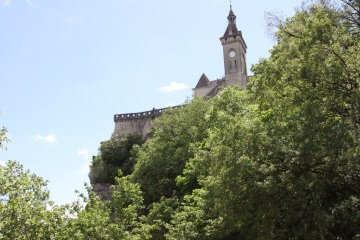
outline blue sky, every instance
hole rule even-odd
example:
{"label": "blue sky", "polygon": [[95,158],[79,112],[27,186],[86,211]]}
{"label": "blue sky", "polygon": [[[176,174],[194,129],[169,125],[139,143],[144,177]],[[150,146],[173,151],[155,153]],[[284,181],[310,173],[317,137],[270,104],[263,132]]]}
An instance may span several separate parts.
{"label": "blue sky", "polygon": [[[222,49],[219,39],[226,29],[229,9],[229,0],[176,0],[172,1],[158,0],[64,0],[58,1],[46,0],[0,0],[0,126],[6,126],[12,142],[7,144],[7,150],[0,150],[0,163],[9,160],[17,160],[33,172],[48,180],[52,199],[59,204],[67,203],[76,199],[75,189],[84,191],[83,183],[88,181],[88,167],[92,156],[97,154],[100,142],[109,139],[114,128],[113,115],[119,113],[143,111],[182,103],[192,95],[191,88],[195,86],[203,71],[211,80],[224,76]],[[247,59],[248,69],[261,58],[269,56],[269,51],[274,44],[274,40],[266,34],[265,11],[290,16],[294,14],[294,8],[301,4],[300,0],[247,1],[233,0],[233,8],[237,18],[237,24],[248,46]]]}

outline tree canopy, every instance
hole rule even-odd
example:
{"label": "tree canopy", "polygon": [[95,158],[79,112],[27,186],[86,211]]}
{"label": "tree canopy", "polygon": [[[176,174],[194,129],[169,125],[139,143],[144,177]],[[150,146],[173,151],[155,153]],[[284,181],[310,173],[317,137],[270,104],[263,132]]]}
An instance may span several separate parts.
{"label": "tree canopy", "polygon": [[105,141],[101,143],[99,150],[99,155],[95,156],[90,167],[89,177],[92,184],[101,183],[105,183],[114,184],[118,171],[121,170],[124,175],[128,175],[132,173],[134,169],[135,161],[132,155],[132,151],[136,151],[137,148],[134,146],[141,146],[144,141],[140,135],[134,133],[127,136],[122,136]]}
{"label": "tree canopy", "polygon": [[65,207],[56,207],[53,202],[49,200],[49,192],[46,188],[47,182],[41,178],[24,170],[22,166],[18,163],[13,161],[9,161],[6,166],[0,166],[0,238],[7,240],[50,239],[55,239],[67,218],[65,215]]}
{"label": "tree canopy", "polygon": [[105,142],[100,146],[100,155],[94,159],[91,176],[100,177],[95,170],[106,165],[115,167],[118,172],[99,178],[114,184],[112,199],[102,202],[90,189],[84,204],[77,203],[61,208],[49,205],[46,182],[24,170],[16,163],[10,162],[7,167],[0,168],[0,236],[5,239],[150,239],[167,240],[285,239],[360,239],[360,92],[359,88],[360,76],[360,2],[353,0],[330,1],[320,0],[310,4],[304,4],[293,17],[277,22],[276,43],[268,59],[263,59],[252,67],[253,74],[247,88],[229,87],[222,90],[220,95],[212,99],[194,99],[183,107],[167,111],[156,121],[152,138],[139,147],[136,138]]}

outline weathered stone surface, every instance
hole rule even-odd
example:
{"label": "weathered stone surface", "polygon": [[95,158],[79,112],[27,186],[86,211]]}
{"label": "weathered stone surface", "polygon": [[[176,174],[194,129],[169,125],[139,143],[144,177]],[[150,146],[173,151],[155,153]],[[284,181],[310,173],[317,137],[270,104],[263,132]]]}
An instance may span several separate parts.
{"label": "weathered stone surface", "polygon": [[143,137],[143,139],[148,139],[151,135],[151,130],[153,126],[153,122],[157,117],[161,116],[162,112],[168,109],[182,107],[181,106],[176,106],[167,108],[157,109],[153,108],[153,109],[148,111],[135,113],[130,113],[118,114],[114,115],[115,128],[114,133],[114,137],[116,138],[121,135],[126,136],[133,133],[137,133]]}
{"label": "weathered stone surface", "polygon": [[115,122],[115,128],[114,132],[115,137],[122,135],[127,136],[132,133],[137,133],[143,137],[145,139],[146,139],[151,130],[154,118],[155,117],[148,117],[144,118],[124,119]]}
{"label": "weathered stone surface", "polygon": [[103,201],[109,200],[111,198],[112,194],[112,190],[110,188],[111,185],[109,184],[92,184],[92,186],[93,190],[98,197]]}
{"label": "weathered stone surface", "polygon": [[205,74],[202,75],[195,88],[193,88],[193,91],[196,96],[203,97],[213,97],[220,93],[221,89],[228,86],[235,85],[246,87],[248,79],[247,75],[246,66],[246,51],[247,47],[242,35],[241,31],[238,31],[236,24],[236,16],[231,8],[228,18],[229,23],[227,28],[224,34],[220,39],[221,43],[223,47],[223,55],[225,74],[224,78],[211,81],[208,80]]}
{"label": "weathered stone surface", "polygon": [[247,83],[246,60],[246,51],[247,47],[242,35],[241,31],[238,31],[236,24],[236,17],[231,8],[228,18],[229,23],[225,33],[220,39],[221,43],[223,47],[224,65],[225,70],[226,86],[235,85],[239,85],[245,88]]}
{"label": "weathered stone surface", "polygon": [[[195,95],[199,97],[213,97],[219,94],[223,88],[232,85],[236,85],[246,87],[248,79],[246,69],[246,51],[247,47],[240,30],[239,32],[236,25],[236,16],[231,8],[228,18],[229,23],[224,34],[220,39],[223,49],[223,56],[225,71],[225,75],[223,78],[210,81],[205,74],[202,75],[196,86],[192,89]],[[153,108],[152,110],[142,112],[118,114],[114,115],[115,128],[113,136],[117,139],[120,135],[127,136],[132,133],[136,133],[142,136],[145,140],[151,137],[151,130],[153,126],[154,119],[160,116],[166,108],[158,109]],[[93,187],[94,192],[103,200],[111,199],[112,192],[109,184],[94,184]]]}
{"label": "weathered stone surface", "polygon": [[[220,93],[222,88],[232,85],[239,85],[245,88],[248,80],[246,69],[246,51],[247,47],[240,30],[239,32],[236,25],[236,16],[231,8],[228,17],[228,25],[224,34],[220,39],[223,49],[223,53],[225,72],[225,77],[223,78],[210,81],[204,73],[202,75],[196,86],[192,89],[195,95],[199,97],[213,97]],[[149,138],[150,133],[153,126],[153,120],[162,114],[163,109],[151,109],[153,110],[143,112],[135,113],[118,114],[114,116],[115,125],[114,136],[116,138],[121,135],[127,136],[132,133],[138,133],[145,139]]]}

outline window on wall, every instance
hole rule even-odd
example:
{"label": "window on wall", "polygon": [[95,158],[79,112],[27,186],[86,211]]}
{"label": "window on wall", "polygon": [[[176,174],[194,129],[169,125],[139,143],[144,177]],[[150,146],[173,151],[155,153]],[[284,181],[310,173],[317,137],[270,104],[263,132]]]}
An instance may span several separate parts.
{"label": "window on wall", "polygon": [[237,69],[237,61],[235,60],[234,64],[235,62],[235,69]]}
{"label": "window on wall", "polygon": [[232,69],[232,62],[230,60],[229,67],[231,71]]}

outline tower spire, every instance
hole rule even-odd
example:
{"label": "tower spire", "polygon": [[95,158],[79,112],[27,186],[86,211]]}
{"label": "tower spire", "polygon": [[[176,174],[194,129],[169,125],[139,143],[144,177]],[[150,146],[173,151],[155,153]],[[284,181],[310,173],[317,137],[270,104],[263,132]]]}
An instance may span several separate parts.
{"label": "tower spire", "polygon": [[228,25],[224,34],[220,39],[223,46],[224,59],[225,75],[225,85],[239,85],[245,87],[247,82],[246,63],[245,59],[246,51],[246,45],[241,33],[237,28],[236,21],[236,16],[233,11],[232,6],[232,2],[233,1],[229,0],[230,5],[230,9],[228,17]]}
{"label": "tower spire", "polygon": [[236,16],[233,11],[232,8],[232,3],[230,0],[230,10],[229,14],[227,18],[228,18],[229,24],[236,24]]}

